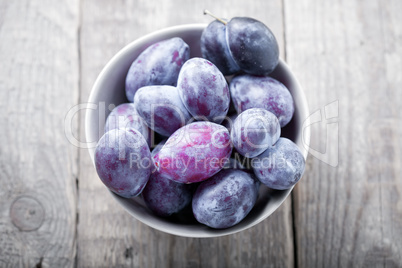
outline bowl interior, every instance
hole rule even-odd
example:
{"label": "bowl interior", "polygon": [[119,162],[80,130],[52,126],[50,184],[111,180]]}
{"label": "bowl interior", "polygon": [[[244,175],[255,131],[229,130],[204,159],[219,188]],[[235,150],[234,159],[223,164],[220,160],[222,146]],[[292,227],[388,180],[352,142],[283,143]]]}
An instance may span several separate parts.
{"label": "bowl interior", "polygon": [[[93,145],[88,149],[93,162],[96,141],[103,135],[105,120],[111,108],[127,101],[125,95],[125,77],[131,64],[144,49],[155,42],[174,37],[181,37],[190,47],[191,57],[200,57],[200,37],[206,24],[190,24],[163,29],[145,36],[129,44],[112,58],[99,75],[94,85],[88,102],[92,109],[87,109],[85,127],[87,143]],[[246,218],[238,224],[230,228],[224,229],[213,229],[195,222],[174,218],[165,219],[154,215],[145,205],[140,197],[126,199],[110,192],[117,202],[121,205],[134,217],[144,223],[156,229],[175,235],[191,237],[215,237],[235,233],[253,226],[266,218],[276,210],[286,198],[292,189],[283,191],[273,190],[261,185],[259,196],[255,206]],[[282,135],[294,141],[302,151],[305,158],[307,157],[307,150],[310,139],[310,133],[308,127],[303,134],[302,127],[308,117],[308,107],[301,87],[285,63],[281,59],[279,65],[270,76],[282,82],[290,90],[295,102],[295,113],[292,120],[282,131]]]}

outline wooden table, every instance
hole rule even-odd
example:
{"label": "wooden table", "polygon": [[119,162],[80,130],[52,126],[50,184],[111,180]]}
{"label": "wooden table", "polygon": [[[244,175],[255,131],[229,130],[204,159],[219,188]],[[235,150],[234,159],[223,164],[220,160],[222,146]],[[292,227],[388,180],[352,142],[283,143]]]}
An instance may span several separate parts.
{"label": "wooden table", "polygon": [[[371,1],[321,1],[317,0],[225,1],[66,0],[0,0],[0,234],[0,267],[223,267],[402,267],[402,110],[402,0]],[[173,25],[212,21],[201,13],[205,7],[224,17],[243,16],[255,17],[270,26],[279,41],[282,58],[290,65],[304,88],[314,123],[310,127],[312,132],[311,151],[304,176],[285,203],[271,216],[256,226],[238,234],[212,239],[195,239],[172,236],[147,227],[127,214],[107,192],[97,176],[86,149],[80,149],[70,143],[65,134],[65,118],[71,108],[87,100],[92,86],[101,69],[115,53],[128,43],[150,32]],[[71,126],[76,139],[84,140],[84,112],[78,112]]]}

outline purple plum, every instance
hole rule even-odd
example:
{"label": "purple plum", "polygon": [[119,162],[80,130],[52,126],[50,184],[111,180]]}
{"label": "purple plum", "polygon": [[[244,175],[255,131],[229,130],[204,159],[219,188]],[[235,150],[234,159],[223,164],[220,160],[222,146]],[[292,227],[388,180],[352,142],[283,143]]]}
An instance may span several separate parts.
{"label": "purple plum", "polygon": [[289,189],[299,181],[305,169],[305,160],[298,146],[290,140],[286,138],[280,138],[277,142],[260,155],[254,158],[252,162],[253,169],[256,176],[261,182],[270,188],[280,190]]}
{"label": "purple plum", "polygon": [[113,192],[125,198],[131,198],[140,194],[148,181],[151,172],[152,166],[151,154],[146,141],[142,134],[138,131],[132,128],[124,129],[113,129],[104,134],[96,146],[94,159],[97,172],[103,183]]}
{"label": "purple plum", "polygon": [[257,182],[253,179],[253,175],[240,170],[230,169],[224,169],[209,179],[201,183],[194,194],[192,202],[193,213],[197,221],[210,227],[220,229],[230,227],[238,223],[246,217],[255,204],[258,194]]}
{"label": "purple plum", "polygon": [[275,143],[279,139],[281,132],[281,128],[278,120],[276,116],[267,110],[260,108],[251,108],[241,113],[234,122],[231,132],[231,139],[234,147],[238,153],[249,158],[254,157],[264,152],[267,148]]}
{"label": "purple plum", "polygon": [[143,198],[145,203],[149,209],[159,216],[166,217],[179,212],[191,203],[193,191],[192,185],[188,184],[179,183],[169,179],[164,176],[160,173],[156,172],[151,174],[150,178],[147,184],[142,193]]}
{"label": "purple plum", "polygon": [[193,183],[205,180],[212,176],[221,170],[230,156],[232,149],[229,132],[225,127],[214,123],[201,121],[192,123],[177,130],[167,141],[160,151],[154,157],[154,162],[159,172],[163,174],[170,179],[182,183]]}
{"label": "purple plum", "polygon": [[180,38],[176,37],[158,42],[145,49],[136,59],[132,64],[128,72],[125,83],[125,87],[127,99],[131,102],[133,102],[134,96],[139,88],[151,85],[167,85],[176,86],[178,75],[183,64],[189,59],[190,55],[189,46]]}
{"label": "purple plum", "polygon": [[200,44],[202,56],[206,59],[210,61],[221,71],[223,75],[230,75],[236,73],[240,71],[240,67],[236,64],[232,57],[227,43],[226,36],[226,27],[221,21],[215,20],[208,25],[204,30],[201,36],[201,40]]}
{"label": "purple plum", "polygon": [[236,110],[239,114],[244,111],[251,108],[262,108],[267,110],[274,114],[278,119],[281,127],[283,127],[289,123],[293,116],[294,112],[294,101],[288,89],[280,82],[270,77],[266,77],[254,76],[245,74],[236,76],[233,78],[230,84],[230,93]]}
{"label": "purple plum", "polygon": [[226,24],[226,37],[231,54],[235,62],[244,72],[255,75],[267,75],[275,69],[279,61],[279,48],[275,37],[269,28],[261,22],[255,19],[247,17],[234,17]]}
{"label": "purple plum", "polygon": [[181,100],[177,88],[172,86],[147,86],[139,89],[135,95],[134,102],[138,113],[145,121],[148,126],[156,132],[164,136],[170,136],[175,131],[186,124],[191,118],[191,117]]}
{"label": "purple plum", "polygon": [[198,119],[203,118],[216,123],[221,123],[225,117],[228,111],[230,102],[230,96],[228,86],[224,76],[214,64],[207,60],[202,58],[192,58],[185,63],[182,68],[179,75],[177,85],[178,90],[183,103],[192,116]]}
{"label": "purple plum", "polygon": [[139,131],[144,137],[147,141],[148,145],[150,145],[151,136],[151,132],[150,130],[142,118],[137,112],[134,103],[124,103],[115,107],[111,112],[107,118],[105,125],[105,133],[113,129],[120,128],[133,128]]}

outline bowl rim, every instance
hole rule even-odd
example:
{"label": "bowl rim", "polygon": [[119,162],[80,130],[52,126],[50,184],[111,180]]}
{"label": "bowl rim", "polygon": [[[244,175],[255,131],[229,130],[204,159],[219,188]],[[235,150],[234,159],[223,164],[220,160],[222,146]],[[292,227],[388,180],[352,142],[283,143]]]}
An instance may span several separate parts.
{"label": "bowl rim", "polygon": [[[278,203],[276,208],[270,213],[263,214],[248,224],[241,227],[233,228],[237,225],[224,229],[214,229],[213,232],[184,232],[178,228],[162,228],[152,220],[141,217],[131,211],[127,202],[128,199],[123,198],[108,190],[116,201],[132,216],[137,220],[157,230],[174,235],[185,237],[200,238],[208,238],[224,236],[240,232],[252,227],[258,224],[270,216],[273,212],[277,210],[288,197],[294,186],[287,190],[282,200]],[[129,52],[131,48],[150,41],[160,35],[170,35],[177,32],[182,32],[188,30],[203,30],[209,24],[201,23],[196,24],[186,24],[178,25],[157,30],[143,36],[127,44],[112,57],[102,69],[97,77],[89,95],[88,104],[97,104],[98,95],[106,73],[119,62],[121,58]],[[304,113],[300,116],[304,118],[303,125],[310,126],[309,109],[305,93],[298,80],[289,67],[280,57],[279,63],[286,71],[292,75],[294,85],[299,89],[301,94],[298,95],[298,102],[303,109]],[[310,142],[310,128],[301,129],[300,137],[304,148],[300,148],[305,159],[307,162],[308,149]],[[91,115],[87,110],[85,117],[85,137],[87,143],[94,142],[90,139],[96,135],[96,130],[91,128]],[[95,146],[89,146],[88,151],[92,162],[95,167],[94,158]]]}

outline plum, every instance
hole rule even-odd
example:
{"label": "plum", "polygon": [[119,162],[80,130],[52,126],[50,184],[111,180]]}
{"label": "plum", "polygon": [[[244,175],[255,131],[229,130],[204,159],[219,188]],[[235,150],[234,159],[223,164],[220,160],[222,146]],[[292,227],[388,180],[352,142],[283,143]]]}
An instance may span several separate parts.
{"label": "plum", "polygon": [[261,22],[255,19],[246,17],[234,17],[227,24],[226,35],[228,44],[232,57],[236,63],[244,72],[255,75],[262,75],[266,76],[274,70],[278,64],[279,60],[279,48],[275,36],[267,26]]}
{"label": "plum", "polygon": [[149,209],[159,216],[166,217],[179,212],[191,203],[193,191],[192,185],[188,184],[179,183],[169,179],[164,176],[160,173],[156,172],[151,174],[150,178],[147,184],[142,193],[143,198],[145,203]]}
{"label": "plum", "polygon": [[255,175],[261,182],[270,188],[280,190],[289,189],[299,181],[305,169],[305,160],[298,146],[290,140],[286,138],[279,138],[279,140],[260,155],[254,158],[252,164]]}
{"label": "plum", "polygon": [[240,67],[236,64],[231,55],[226,39],[226,29],[225,25],[221,21],[215,20],[208,25],[204,30],[201,36],[200,47],[203,58],[204,58],[210,61],[221,71],[223,75],[230,75],[236,73],[240,71]]}
{"label": "plum", "polygon": [[170,136],[175,131],[186,124],[191,118],[191,117],[181,100],[177,88],[172,86],[147,86],[139,89],[136,94],[134,100],[137,112],[144,120],[149,127],[156,132],[164,136]]}
{"label": "plum", "polygon": [[131,198],[140,194],[148,181],[151,171],[152,165],[151,154],[145,139],[140,132],[132,128],[114,129],[109,131],[103,135],[96,146],[94,160],[97,172],[103,183],[113,192],[125,198]]}
{"label": "plum", "polygon": [[278,120],[276,116],[267,110],[260,108],[251,108],[241,113],[234,122],[231,132],[231,139],[234,147],[238,153],[249,158],[254,157],[264,152],[267,148],[275,143],[279,139],[281,132],[281,128]]}
{"label": "plum", "polygon": [[211,122],[202,121],[189,124],[179,129],[169,137],[167,141],[160,151],[154,157],[154,162],[159,172],[163,174],[168,178],[175,181],[183,183],[193,183],[205,180],[212,176],[221,170],[230,156],[232,149],[229,132],[225,127]]}
{"label": "plum", "polygon": [[192,202],[193,213],[197,221],[210,227],[219,229],[231,227],[244,219],[254,206],[257,199],[258,191],[257,182],[253,179],[253,175],[240,170],[230,169],[224,169],[209,179],[201,183],[194,194]]}
{"label": "plum", "polygon": [[274,35],[268,27],[263,23],[255,19],[247,17],[235,17],[228,21],[218,18],[206,9],[203,14],[208,14],[217,19],[210,23],[203,33],[201,39],[201,50],[204,57],[210,60],[217,65],[225,75],[233,74],[241,70],[246,73],[255,75],[264,76],[268,75],[275,69],[279,62],[279,49],[278,44]]}
{"label": "plum", "polygon": [[263,108],[273,113],[278,119],[281,127],[283,127],[289,123],[293,116],[294,112],[294,102],[292,96],[287,88],[280,82],[273,78],[269,77],[251,76],[253,75],[243,74],[234,77],[230,84],[230,92],[236,111],[239,113],[251,108]]}
{"label": "plum", "polygon": [[131,102],[133,102],[134,96],[140,87],[152,85],[169,85],[174,86],[176,85],[178,76],[181,68],[185,61],[189,60],[190,54],[189,46],[180,38],[176,37],[158,42],[148,47],[138,56],[129,69],[127,76],[126,75],[125,87],[127,99]]}
{"label": "plum", "polygon": [[133,128],[139,131],[144,137],[150,146],[151,134],[150,130],[140,115],[138,114],[134,104],[132,103],[124,103],[115,107],[108,116],[105,125],[105,133],[113,129],[120,128]]}
{"label": "plum", "polygon": [[215,65],[206,59],[198,58],[192,58],[183,65],[178,78],[177,86],[181,98],[184,105],[190,113],[192,115],[196,118],[205,118],[216,123],[221,123],[225,117],[228,111],[230,102],[230,96],[228,86],[224,76]]}

